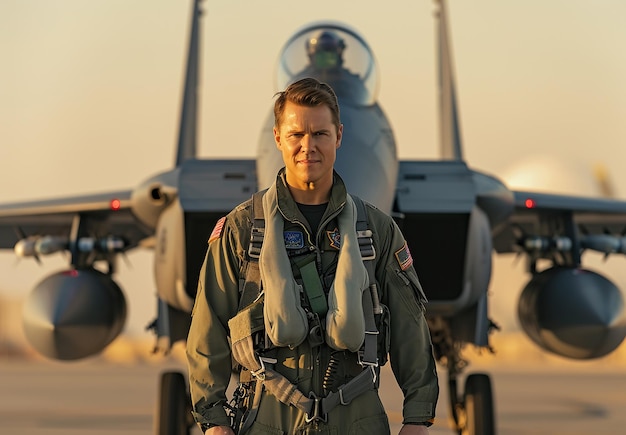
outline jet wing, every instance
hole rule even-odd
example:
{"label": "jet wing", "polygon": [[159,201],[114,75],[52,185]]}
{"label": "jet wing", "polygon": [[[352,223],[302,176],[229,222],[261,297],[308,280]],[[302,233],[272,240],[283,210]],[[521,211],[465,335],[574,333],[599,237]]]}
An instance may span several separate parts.
{"label": "jet wing", "polygon": [[520,234],[527,234],[545,236],[564,235],[564,228],[560,228],[558,223],[570,217],[581,235],[610,235],[616,240],[622,237],[626,229],[626,201],[597,198],[522,191],[513,191],[514,197],[514,210],[505,224],[494,231],[494,249],[499,253],[517,252],[516,246]]}
{"label": "jet wing", "polygon": [[136,220],[131,211],[131,190],[45,200],[14,203],[0,204],[0,249],[13,249],[18,240],[26,236],[69,236],[75,216],[79,215],[85,219],[90,225],[88,229],[95,236],[111,234],[124,238],[127,243],[125,249],[136,247],[142,240],[153,235],[151,231]]}

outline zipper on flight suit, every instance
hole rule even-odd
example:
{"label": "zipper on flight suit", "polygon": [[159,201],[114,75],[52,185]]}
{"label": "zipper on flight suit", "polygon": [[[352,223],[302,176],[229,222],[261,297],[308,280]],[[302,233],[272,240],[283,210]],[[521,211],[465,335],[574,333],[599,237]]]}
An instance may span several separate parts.
{"label": "zipper on flight suit", "polygon": [[[332,220],[338,216],[345,206],[345,202],[342,202],[339,207],[320,222],[315,237],[316,243],[313,245],[316,252],[316,261],[320,278],[323,272],[322,268],[321,251],[319,247],[322,243],[321,238],[325,228]],[[313,382],[314,390],[319,392],[320,395],[323,395],[323,374],[321,368],[321,354],[323,346],[317,346],[311,349],[315,354],[314,363],[315,366],[313,372]],[[326,293],[327,289],[325,287],[324,292]]]}

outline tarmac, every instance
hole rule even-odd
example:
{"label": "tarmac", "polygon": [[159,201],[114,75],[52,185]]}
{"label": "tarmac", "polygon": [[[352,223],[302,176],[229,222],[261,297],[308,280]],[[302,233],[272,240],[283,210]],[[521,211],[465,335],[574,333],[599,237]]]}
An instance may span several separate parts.
{"label": "tarmac", "polygon": [[[148,435],[153,433],[153,419],[156,406],[158,378],[162,371],[173,370],[185,371],[184,361],[179,356],[155,357],[151,360],[125,360],[99,357],[71,363],[53,362],[30,357],[4,355],[0,357],[0,435]],[[499,362],[497,355],[485,362],[472,364],[467,373],[479,371],[491,373],[494,392],[498,433],[508,435],[528,434],[541,435],[614,434],[623,433],[626,426],[626,364],[583,363],[578,365],[563,361],[525,361],[506,359]],[[392,426],[392,434],[397,434],[401,426],[402,395],[395,382],[388,366],[382,372],[381,392]],[[441,392],[437,409],[437,420],[429,433],[436,434],[454,434],[448,423],[448,399],[445,374],[440,372]],[[201,432],[194,428],[192,434],[197,435]]]}

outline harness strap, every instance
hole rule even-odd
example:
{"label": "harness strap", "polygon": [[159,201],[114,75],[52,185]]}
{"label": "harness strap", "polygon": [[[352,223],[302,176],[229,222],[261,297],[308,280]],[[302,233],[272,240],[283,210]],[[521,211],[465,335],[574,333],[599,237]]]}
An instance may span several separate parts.
{"label": "harness strap", "polygon": [[[266,190],[253,194],[251,200],[251,210],[252,222],[251,237],[248,248],[249,261],[246,262],[245,279],[240,280],[240,292],[239,311],[252,304],[261,293],[261,282],[260,271],[258,262],[264,237],[265,225],[262,198]],[[255,362],[254,346],[251,335],[245,339],[245,344],[241,342],[233,343],[232,350],[234,359],[249,370],[240,372],[240,382],[247,382],[251,381],[249,365]],[[244,433],[249,429],[256,418],[258,412],[262,391],[264,386],[264,382],[256,382],[252,403],[243,419],[239,432]],[[242,353],[247,356],[245,365],[239,359]],[[236,358],[235,354],[240,354]]]}
{"label": "harness strap", "polygon": [[264,237],[265,225],[262,202],[262,198],[265,191],[255,193],[252,197],[251,208],[253,222],[251,233],[251,237],[248,248],[248,255],[251,260],[246,262],[245,279],[240,281],[240,292],[239,311],[251,304],[257,298],[261,291],[261,279],[258,261]]}
{"label": "harness strap", "polygon": [[294,406],[306,414],[306,418],[310,421],[314,419],[325,419],[327,414],[338,405],[348,405],[355,398],[367,391],[375,389],[378,384],[378,378],[377,369],[372,365],[338,389],[337,392],[332,392],[324,398],[318,398],[313,395],[307,397],[293,384],[285,377],[271,368],[277,360],[257,356],[253,349],[252,338],[248,336],[234,343],[232,347],[233,357],[241,364],[248,369],[257,382],[254,400],[257,406],[251,406],[251,413],[246,419],[246,423],[254,421],[258,408],[258,400],[260,399],[261,389],[264,388],[281,402],[287,405]]}
{"label": "harness strap", "polygon": [[368,229],[367,222],[367,215],[363,201],[359,198],[355,198],[354,202],[357,208],[357,218],[356,227],[362,259],[368,274],[370,284],[368,293],[364,291],[362,301],[365,324],[365,334],[364,343],[361,351],[359,351],[359,362],[363,365],[378,366],[377,344],[379,332],[376,323],[374,315],[382,313],[379,300],[375,278],[374,263],[376,256],[372,238],[372,232]]}
{"label": "harness strap", "polygon": [[[318,398],[312,392],[308,398],[284,376],[272,369],[273,364],[277,360],[259,357],[255,349],[251,334],[233,343],[232,350],[234,359],[247,369],[256,382],[253,404],[241,428],[247,428],[255,420],[262,391],[264,388],[284,404],[296,407],[306,414],[307,421],[318,420],[325,420],[328,413],[338,405],[347,405],[355,398],[367,391],[378,388],[377,328],[374,315],[382,313],[376,287],[373,261],[376,257],[371,231],[367,225],[367,215],[363,201],[359,198],[355,198],[357,213],[356,229],[361,255],[368,274],[370,283],[369,290],[363,293],[362,302],[365,324],[365,335],[364,344],[358,354],[359,362],[365,369],[358,375],[323,398]],[[265,226],[262,198],[265,191],[253,194],[251,208],[253,223],[248,253],[250,260],[247,265],[245,282],[241,283],[240,310],[254,302],[261,292],[261,282],[258,262],[263,241]],[[327,313],[327,302],[321,284],[319,289],[306,289],[313,312]],[[314,261],[299,267],[304,282],[320,282]],[[315,279],[305,279],[307,273],[315,273]],[[308,264],[314,267],[307,269]]]}
{"label": "harness strap", "polygon": [[338,405],[348,405],[353,399],[366,392],[375,389],[378,384],[378,374],[374,366],[370,366],[369,369],[365,370],[345,384],[339,387],[337,391],[329,393],[326,397],[321,400],[321,411],[322,415],[326,415]]}
{"label": "harness strap", "polygon": [[252,403],[248,411],[247,415],[245,415],[238,433],[242,433],[245,434],[248,429],[252,426],[252,424],[256,419],[258,413],[263,386],[263,382],[255,382],[255,390]]}
{"label": "harness strap", "polygon": [[251,207],[253,223],[250,243],[248,249],[248,253],[250,257],[258,260],[262,246],[265,227],[263,204],[262,199],[267,189],[256,193],[252,197]]}
{"label": "harness strap", "polygon": [[249,370],[255,380],[276,397],[283,403],[297,407],[306,413],[310,410],[306,405],[305,396],[296,386],[279,373],[273,370],[270,366],[276,362],[276,360],[262,357],[258,357],[254,349],[251,335],[234,342],[232,348],[233,357],[244,367]]}
{"label": "harness strap", "polygon": [[307,296],[310,306],[312,312],[320,316],[325,316],[328,310],[327,298],[321,283],[315,259],[316,259],[316,255],[309,255],[299,259],[292,259],[293,263],[298,267],[302,280],[303,287]]}
{"label": "harness strap", "polygon": [[378,362],[377,345],[379,332],[377,328],[374,315],[371,291],[372,287],[370,285],[370,292],[364,291],[362,297],[362,304],[364,313],[365,329],[364,344],[358,354],[359,358],[359,365],[366,366],[378,367]]}

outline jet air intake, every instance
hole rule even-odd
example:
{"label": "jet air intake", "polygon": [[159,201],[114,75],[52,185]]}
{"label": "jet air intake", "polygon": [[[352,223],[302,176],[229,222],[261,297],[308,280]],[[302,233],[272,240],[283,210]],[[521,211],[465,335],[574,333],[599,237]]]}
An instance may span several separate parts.
{"label": "jet air intake", "polygon": [[526,285],[520,297],[518,308],[519,320],[524,330],[533,341],[543,349],[564,357],[576,359],[590,359],[605,356],[618,347],[626,335],[626,319],[623,314],[624,302],[621,292],[613,283],[603,276],[589,270],[561,267],[555,267],[540,272]]}
{"label": "jet air intake", "polygon": [[40,353],[48,358],[62,360],[73,360],[88,357],[101,351],[117,337],[123,328],[126,317],[126,302],[120,287],[108,276],[94,269],[69,270],[56,273],[47,277],[36,286],[25,301],[23,319],[25,335],[33,347]]}

